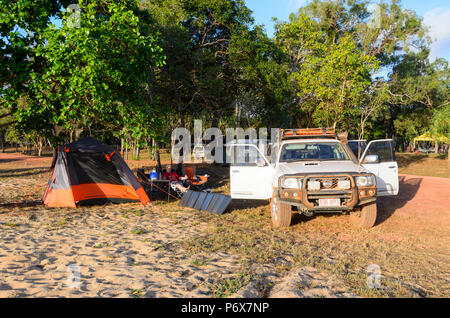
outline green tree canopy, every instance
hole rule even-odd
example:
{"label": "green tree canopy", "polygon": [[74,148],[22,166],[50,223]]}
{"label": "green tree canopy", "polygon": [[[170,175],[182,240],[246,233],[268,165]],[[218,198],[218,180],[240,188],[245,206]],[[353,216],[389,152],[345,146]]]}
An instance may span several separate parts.
{"label": "green tree canopy", "polygon": [[68,22],[69,13],[63,14],[63,24],[61,28],[50,25],[42,34],[42,44],[36,48],[36,55],[48,61],[42,72],[31,73],[32,80],[29,107],[17,110],[18,124],[26,130],[36,130],[57,142],[61,133],[71,133],[89,130],[94,134],[104,134],[103,130],[130,133],[136,137],[150,133],[159,115],[158,98],[149,93],[149,85],[158,67],[163,66],[164,58],[156,34],[152,34],[147,26],[152,21],[150,16],[140,12],[137,1],[130,0],[112,2],[107,4],[103,1],[80,1],[79,5],[82,11],[80,26],[74,26]]}

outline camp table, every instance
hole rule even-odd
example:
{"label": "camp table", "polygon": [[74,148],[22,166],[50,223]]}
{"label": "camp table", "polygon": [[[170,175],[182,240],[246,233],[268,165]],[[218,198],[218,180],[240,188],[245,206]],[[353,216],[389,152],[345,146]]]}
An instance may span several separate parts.
{"label": "camp table", "polygon": [[[155,180],[151,180],[151,187],[150,196],[152,196],[153,192],[153,187],[156,183],[155,188],[159,191],[165,192],[160,189],[164,188],[164,183],[168,184],[167,185],[167,194],[168,202],[170,202],[170,191],[171,189],[169,180],[161,179],[153,179]],[[151,197],[150,199],[152,199]]]}

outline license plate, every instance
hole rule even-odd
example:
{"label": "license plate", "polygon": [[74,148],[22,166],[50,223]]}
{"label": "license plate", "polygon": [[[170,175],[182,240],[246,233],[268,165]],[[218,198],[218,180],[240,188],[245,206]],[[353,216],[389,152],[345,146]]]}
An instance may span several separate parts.
{"label": "license plate", "polygon": [[331,207],[340,206],[341,204],[340,200],[339,198],[335,199],[331,199],[331,198],[329,199],[319,199],[319,206],[322,207]]}

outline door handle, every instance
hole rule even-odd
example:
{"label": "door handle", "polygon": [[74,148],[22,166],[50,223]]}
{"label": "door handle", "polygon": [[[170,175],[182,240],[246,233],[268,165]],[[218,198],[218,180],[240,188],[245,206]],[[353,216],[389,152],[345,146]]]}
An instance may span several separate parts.
{"label": "door handle", "polygon": [[395,166],[390,166],[387,168],[394,169],[397,167]]}

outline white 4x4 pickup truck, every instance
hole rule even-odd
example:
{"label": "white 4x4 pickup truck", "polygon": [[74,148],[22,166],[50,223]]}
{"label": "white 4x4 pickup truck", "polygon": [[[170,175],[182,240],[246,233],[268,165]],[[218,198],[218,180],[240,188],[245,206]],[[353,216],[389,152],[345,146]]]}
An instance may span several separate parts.
{"label": "white 4x4 pickup truck", "polygon": [[273,162],[263,155],[255,144],[232,144],[234,153],[251,160],[243,160],[232,163],[230,169],[231,195],[232,199],[249,199],[260,200],[271,199],[272,222],[275,227],[285,227],[290,225],[293,210],[308,216],[320,213],[341,213],[350,214],[350,219],[358,226],[368,228],[374,226],[377,214],[376,200],[377,196],[397,195],[399,187],[398,178],[398,168],[391,139],[371,141],[363,150],[360,162],[350,148],[346,139],[340,140],[332,129],[296,129],[282,130],[281,142],[272,155]]}

